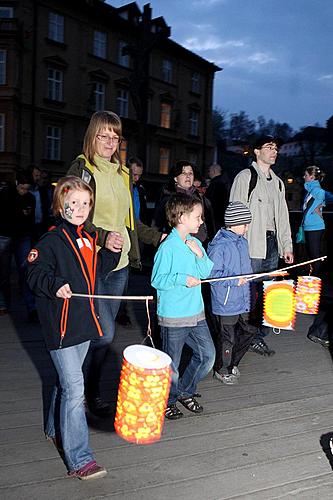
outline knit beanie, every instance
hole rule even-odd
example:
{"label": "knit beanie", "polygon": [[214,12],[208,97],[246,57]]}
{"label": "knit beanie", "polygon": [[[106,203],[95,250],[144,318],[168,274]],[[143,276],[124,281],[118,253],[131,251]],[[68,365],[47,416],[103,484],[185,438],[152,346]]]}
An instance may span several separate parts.
{"label": "knit beanie", "polygon": [[227,227],[231,226],[235,226],[252,223],[252,216],[250,211],[243,203],[238,201],[234,201],[229,203],[226,209],[224,217],[225,225]]}

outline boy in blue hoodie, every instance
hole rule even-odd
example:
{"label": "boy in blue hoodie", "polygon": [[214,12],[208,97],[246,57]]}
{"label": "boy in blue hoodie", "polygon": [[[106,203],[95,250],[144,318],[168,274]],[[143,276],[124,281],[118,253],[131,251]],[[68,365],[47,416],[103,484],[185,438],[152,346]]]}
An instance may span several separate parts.
{"label": "boy in blue hoodie", "polygon": [[[202,222],[202,203],[197,199],[180,193],[172,196],[166,204],[166,214],[168,222],[172,228],[171,233],[160,246],[154,260],[154,264],[152,272],[152,286],[157,289],[157,308],[158,322],[161,327],[162,349],[171,357],[173,374],[168,403],[165,413],[166,419],[179,419],[184,415],[177,406],[175,402],[179,401],[185,408],[194,413],[201,413],[203,408],[194,397],[197,389],[197,383],[206,376],[213,366],[215,355],[215,350],[205,318],[203,301],[201,291],[200,280],[208,277],[213,266],[199,240],[190,235],[197,233]],[[184,343],[194,351],[191,360],[180,378],[178,370]]]}
{"label": "boy in blue hoodie", "polygon": [[[237,383],[240,374],[238,364],[248,349],[252,339],[257,332],[257,328],[249,324],[249,313],[251,309],[251,296],[250,285],[245,278],[240,278],[211,283],[212,312],[216,315],[220,330],[216,343],[216,359],[214,367],[214,377],[224,383],[229,385]],[[214,278],[252,274],[251,262],[249,255],[248,242],[244,236],[252,219],[251,212],[243,203],[236,201],[229,203],[225,212],[225,228],[220,229],[208,247],[208,256],[215,263],[211,274]]]}

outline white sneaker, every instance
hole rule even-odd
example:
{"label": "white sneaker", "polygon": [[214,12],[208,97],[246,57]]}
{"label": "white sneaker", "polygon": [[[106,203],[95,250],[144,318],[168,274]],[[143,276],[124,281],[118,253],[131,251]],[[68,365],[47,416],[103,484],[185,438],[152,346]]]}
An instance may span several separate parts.
{"label": "white sneaker", "polygon": [[234,375],[237,379],[239,378],[241,374],[240,371],[237,366],[234,366],[232,369],[232,375]]}

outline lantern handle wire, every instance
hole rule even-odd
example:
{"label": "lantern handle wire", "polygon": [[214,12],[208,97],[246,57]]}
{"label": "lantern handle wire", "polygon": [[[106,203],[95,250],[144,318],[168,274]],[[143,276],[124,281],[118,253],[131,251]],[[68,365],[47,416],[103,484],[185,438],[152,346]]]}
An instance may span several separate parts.
{"label": "lantern handle wire", "polygon": [[149,299],[150,298],[146,297],[145,304],[146,304],[147,322],[147,330],[145,338],[143,339],[142,344],[144,344],[147,338],[148,339],[149,337],[149,341],[150,341],[153,348],[155,348],[155,346],[152,337],[151,325],[151,321],[149,309]]}

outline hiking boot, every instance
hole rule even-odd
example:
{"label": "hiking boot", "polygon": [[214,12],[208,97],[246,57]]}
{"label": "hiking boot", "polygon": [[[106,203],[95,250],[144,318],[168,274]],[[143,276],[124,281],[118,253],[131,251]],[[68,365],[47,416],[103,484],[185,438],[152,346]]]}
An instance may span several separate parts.
{"label": "hiking boot", "polygon": [[250,346],[248,350],[251,352],[257,353],[257,354],[265,356],[273,356],[275,353],[275,351],[269,348],[267,344],[266,344],[264,340],[257,340],[259,341],[254,341]]}
{"label": "hiking boot", "polygon": [[106,476],[107,472],[105,468],[97,464],[96,461],[92,461],[87,464],[81,468],[77,470],[69,472],[68,475],[71,477],[75,477],[81,480],[88,480],[101,478],[105,476]]}
{"label": "hiking boot", "polygon": [[329,340],[325,340],[315,336],[311,334],[308,334],[307,336],[309,340],[313,341],[312,342],[320,344],[323,347],[328,349],[329,347]]}

